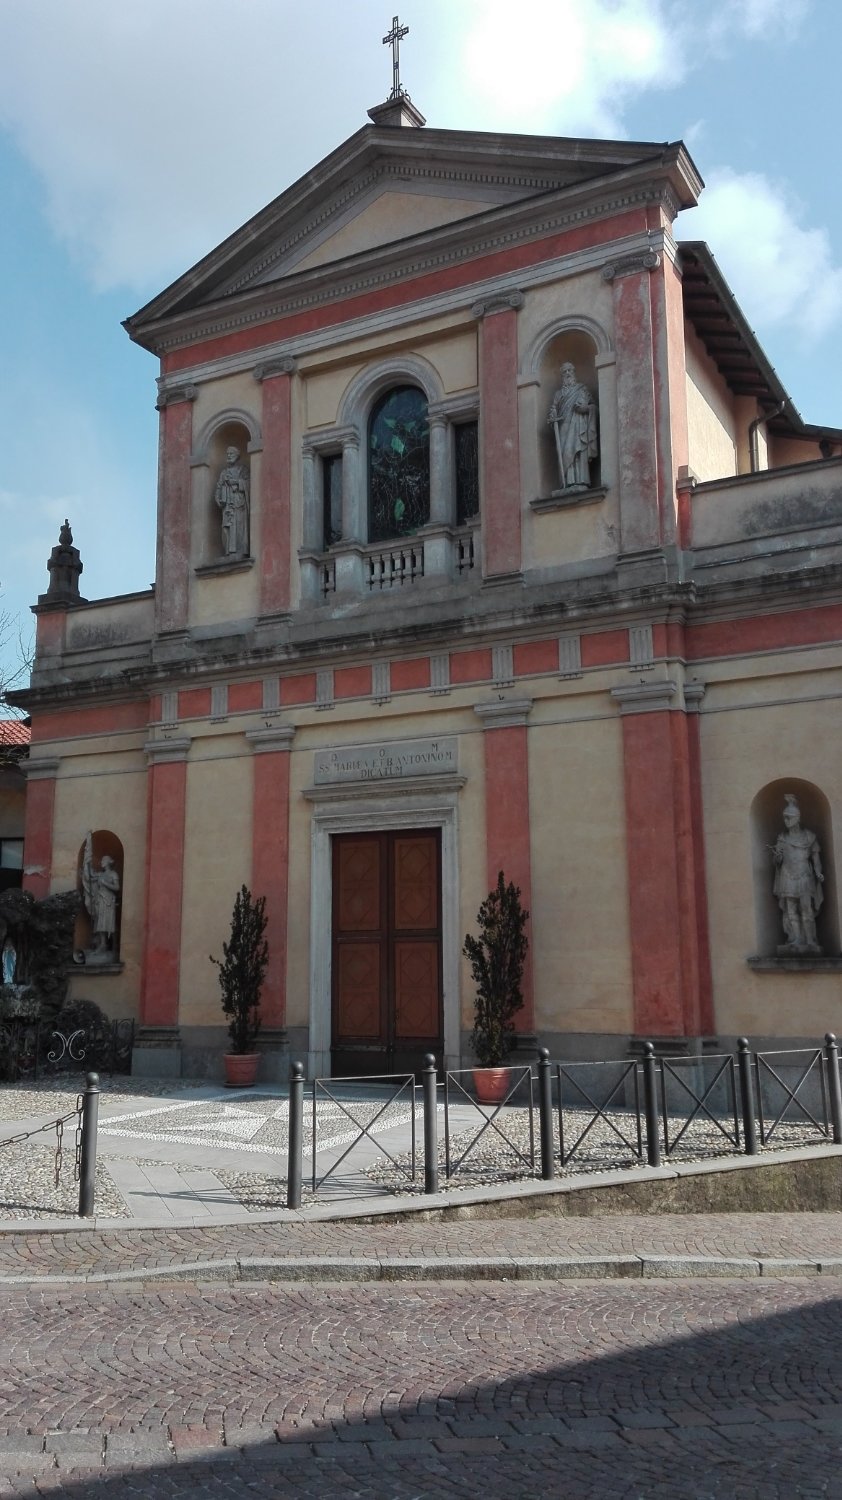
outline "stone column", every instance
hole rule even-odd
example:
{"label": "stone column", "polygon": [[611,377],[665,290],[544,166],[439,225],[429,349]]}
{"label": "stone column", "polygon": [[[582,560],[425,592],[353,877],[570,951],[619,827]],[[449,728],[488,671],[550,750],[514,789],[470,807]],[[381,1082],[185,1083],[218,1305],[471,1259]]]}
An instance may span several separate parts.
{"label": "stone column", "polygon": [[365,508],[365,489],[359,434],[355,431],[343,434],[342,459],[342,540],[334,549],[337,593],[360,594],[364,586],[362,546],[366,531]]}
{"label": "stone column", "polygon": [[25,811],[23,888],[39,900],[50,894],[52,865],[53,831],[56,779],[60,761],[54,758],[43,758],[36,755],[22,765],[27,781]]}
{"label": "stone column", "polygon": [[263,454],[261,466],[261,493],[259,498],[260,590],[260,617],[282,614],[289,610],[291,599],[291,550],[292,528],[291,482],[292,468],[291,437],[291,389],[296,362],[290,357],[259,364],[253,372],[255,379],[262,383],[262,408]]}
{"label": "stone column", "polygon": [[178,1076],[181,1070],[178,1037],[187,761],[191,741],[186,736],[150,742],[144,747],[148,761],[147,789],[146,911],[141,981],[140,1027],[132,1069],[153,1076]]}
{"label": "stone column", "polygon": [[521,509],[517,374],[518,370],[517,311],[523,304],[523,297],[518,291],[475,303],[471,313],[480,320],[479,352],[481,503],[483,558],[483,578],[489,582],[503,582],[521,574]]}
{"label": "stone column", "polygon": [[424,547],[424,577],[438,582],[451,576],[453,569],[451,530],[455,522],[455,498],[452,474],[451,431],[446,417],[440,412],[431,412],[429,420],[430,440],[430,519],[421,531]]}
{"label": "stone column", "polygon": [[195,385],[166,388],[159,397],[160,424],[159,433],[158,523],[155,606],[157,632],[183,631],[187,628],[191,547],[191,455],[193,435],[192,404],[199,393]]}
{"label": "stone column", "polygon": [[[486,844],[486,877],[488,890],[496,886],[499,870],[503,871],[506,882],[511,881],[520,888],[522,905],[531,912],[531,853],[527,729],[527,720],[532,707],[532,699],[510,699],[476,704],[474,710],[484,727]],[[535,1040],[532,933],[527,929],[529,943],[522,984],[524,1006],[514,1019],[522,1045],[527,1046]]]}
{"label": "stone column", "polygon": [[253,771],[252,887],[254,897],[266,897],[267,937],[269,959],[261,1002],[262,1023],[257,1046],[262,1055],[261,1078],[285,1082],[288,1059],[286,1024],[286,971],[289,873],[289,807],[290,755],[295,729],[286,723],[245,732],[254,752]]}
{"label": "stone column", "polygon": [[613,688],[611,694],[622,714],[627,861],[635,1036],[644,1039],[698,1037],[704,1029],[700,935],[707,925],[699,918],[705,898],[703,873],[695,847],[703,835],[694,818],[688,724],[677,682],[666,680]]}

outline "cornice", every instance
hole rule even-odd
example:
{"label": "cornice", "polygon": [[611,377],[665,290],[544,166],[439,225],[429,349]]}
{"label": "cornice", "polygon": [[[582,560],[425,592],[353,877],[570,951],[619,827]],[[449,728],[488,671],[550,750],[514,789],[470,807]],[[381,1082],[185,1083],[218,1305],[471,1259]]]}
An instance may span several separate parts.
{"label": "cornice", "polygon": [[647,178],[619,186],[603,179],[577,186],[573,202],[569,188],[513,204],[440,227],[407,241],[398,241],[310,271],[292,274],[283,280],[236,294],[235,308],[220,300],[146,324],[138,341],[156,352],[164,353],[268,321],[354,297],[514,246],[527,239],[537,240],[621,214],[636,207],[659,203],[673,216],[680,206],[668,181]]}
{"label": "cornice", "polygon": [[260,383],[267,379],[283,375],[290,375],[296,373],[298,366],[297,361],[292,356],[282,356],[273,359],[269,359],[256,365],[252,371],[254,379]]}
{"label": "cornice", "polygon": [[608,262],[602,267],[601,275],[604,281],[611,282],[617,279],[646,270],[650,272],[661,266],[661,257],[655,250],[648,250],[643,253],[625,256]]}
{"label": "cornice", "polygon": [[60,758],[38,757],[40,758],[19,762],[19,768],[28,782],[56,778],[60,765]]}
{"label": "cornice", "polygon": [[245,738],[256,754],[290,750],[296,733],[296,727],[290,724],[284,723],[246,731]]}
{"label": "cornice", "polygon": [[156,409],[161,410],[170,405],[185,402],[194,402],[197,398],[199,393],[197,385],[183,382],[182,383],[165,387],[160,390],[156,403]]}
{"label": "cornice", "polygon": [[621,715],[663,711],[675,706],[673,702],[679,692],[675,681],[649,681],[636,684],[618,686],[610,689],[610,696],[618,703]]}
{"label": "cornice", "polygon": [[183,737],[174,737],[168,740],[160,740],[150,741],[144,744],[143,749],[149,765],[172,763],[185,761],[189,753],[192,741],[188,735]]}
{"label": "cornice", "polygon": [[485,701],[473,705],[474,712],[481,720],[485,729],[519,727],[526,724],[533,705],[533,699],[528,698]]}

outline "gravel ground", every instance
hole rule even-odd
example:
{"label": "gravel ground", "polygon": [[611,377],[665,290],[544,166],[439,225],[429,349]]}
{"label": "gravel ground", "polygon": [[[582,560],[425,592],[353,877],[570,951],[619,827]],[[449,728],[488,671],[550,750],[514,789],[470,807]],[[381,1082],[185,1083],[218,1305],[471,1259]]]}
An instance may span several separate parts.
{"label": "gravel ground", "polygon": [[[65,1134],[61,1175],[58,1187],[55,1182],[55,1135],[49,1145],[14,1145],[0,1149],[0,1218],[11,1219],[77,1217],[79,1190],[78,1182],[74,1180],[74,1131]],[[124,1200],[112,1181],[103,1162],[97,1164],[95,1192],[96,1213],[98,1217],[124,1217],[126,1210]]]}
{"label": "gravel ground", "polygon": [[[78,1097],[85,1087],[85,1073],[42,1079],[38,1083],[0,1084],[0,1121],[23,1119],[38,1115],[66,1113],[75,1108]],[[100,1076],[100,1088],[102,1103],[111,1106],[124,1104],[130,1106],[146,1098],[154,1099],[179,1094],[199,1096],[197,1091],[208,1086],[193,1080],[134,1080],[127,1076]]]}

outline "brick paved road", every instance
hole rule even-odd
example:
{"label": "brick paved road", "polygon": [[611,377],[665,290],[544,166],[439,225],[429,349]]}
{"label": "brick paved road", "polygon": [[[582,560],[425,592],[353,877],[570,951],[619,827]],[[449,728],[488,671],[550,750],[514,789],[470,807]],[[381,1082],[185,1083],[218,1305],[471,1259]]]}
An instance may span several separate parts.
{"label": "brick paved road", "polygon": [[0,1276],[91,1274],[183,1265],[235,1257],[376,1256],[431,1257],[647,1254],[827,1260],[842,1258],[842,1213],[765,1214],[618,1215],[589,1218],[542,1218],[365,1224],[348,1220],[334,1222],[233,1224],[205,1228],[78,1230],[58,1234],[19,1232],[0,1235]]}
{"label": "brick paved road", "polygon": [[332,1286],[186,1285],[6,1289],[0,1335],[0,1474],[0,1494],[125,1497],[354,1497],[358,1500],[436,1500],[440,1497],[528,1500],[784,1500],[842,1496],[842,1318],[832,1284],[794,1280],[547,1285],[473,1284]]}

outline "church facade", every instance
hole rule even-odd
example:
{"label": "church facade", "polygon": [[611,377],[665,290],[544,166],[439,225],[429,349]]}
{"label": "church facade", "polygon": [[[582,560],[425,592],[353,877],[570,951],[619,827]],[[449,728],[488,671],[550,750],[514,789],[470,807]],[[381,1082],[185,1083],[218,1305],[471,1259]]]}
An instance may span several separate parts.
{"label": "church facade", "polygon": [[[24,881],[36,895],[77,885],[93,893],[80,919],[72,992],[137,1021],[136,1070],[218,1074],[226,1041],[214,967],[240,886],[266,898],[269,951],[261,1043],[268,1072],[300,1056],[313,1074],[404,1070],[431,1050],[453,1067],[469,1059],[473,992],[461,945],[500,869],[531,912],[520,1041],[572,1058],[620,1057],[645,1036],[678,1050],[753,1038],[810,1039],[839,1024],[840,684],[842,656],[842,433],[805,424],[772,370],[705,245],[675,243],[672,224],[703,187],[685,147],[430,130],[405,95],[376,108],[364,128],[130,320],[128,334],[159,359],[160,454],[155,588],[86,602],[78,591],[84,520],[54,548],[26,707],[31,719]],[[781,835],[810,834],[800,874]]]}

